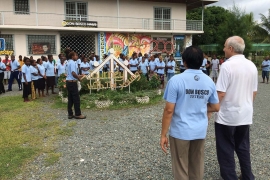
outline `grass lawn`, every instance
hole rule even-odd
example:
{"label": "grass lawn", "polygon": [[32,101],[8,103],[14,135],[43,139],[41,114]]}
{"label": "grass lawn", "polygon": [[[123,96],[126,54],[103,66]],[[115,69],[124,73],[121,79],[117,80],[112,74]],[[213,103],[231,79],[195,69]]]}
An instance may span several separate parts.
{"label": "grass lawn", "polygon": [[21,96],[9,96],[0,98],[0,156],[0,180],[11,179],[20,173],[25,169],[27,163],[34,159],[36,157],[41,154],[46,154],[45,163],[49,165],[59,160],[60,154],[55,153],[55,148],[54,143],[61,135],[70,135],[71,131],[70,127],[64,127],[61,125],[61,121],[57,120],[51,110],[44,110],[45,107],[44,102],[37,100],[27,103],[22,102]]}

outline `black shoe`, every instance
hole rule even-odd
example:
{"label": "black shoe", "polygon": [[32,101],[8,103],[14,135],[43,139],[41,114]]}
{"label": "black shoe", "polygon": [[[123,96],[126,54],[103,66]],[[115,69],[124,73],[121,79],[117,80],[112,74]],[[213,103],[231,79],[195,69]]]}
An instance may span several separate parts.
{"label": "black shoe", "polygon": [[7,92],[11,91],[13,91],[8,89],[6,90]]}
{"label": "black shoe", "polygon": [[5,93],[7,91],[3,90],[2,93]]}
{"label": "black shoe", "polygon": [[22,91],[22,89],[19,89],[19,91]]}
{"label": "black shoe", "polygon": [[69,114],[68,119],[73,119],[74,117],[74,115],[70,115]]}

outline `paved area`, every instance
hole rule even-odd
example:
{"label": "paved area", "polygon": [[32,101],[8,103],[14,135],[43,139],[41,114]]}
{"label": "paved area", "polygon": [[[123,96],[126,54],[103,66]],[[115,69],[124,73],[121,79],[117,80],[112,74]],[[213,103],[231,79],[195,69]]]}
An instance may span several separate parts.
{"label": "paved area", "polygon": [[[83,113],[87,115],[87,120],[78,120],[74,130],[74,135],[66,138],[57,143],[57,151],[62,154],[59,162],[49,167],[44,166],[43,157],[42,155],[29,164],[26,175],[20,175],[15,179],[51,179],[47,177],[69,180],[90,179],[104,180],[111,179],[119,180],[136,179],[144,179],[171,180],[172,178],[170,155],[164,155],[159,146],[159,141],[161,125],[161,119],[164,106],[164,101],[159,104],[154,106],[144,108],[117,110],[112,111],[104,110],[97,111],[89,110],[83,110]],[[270,133],[270,109],[269,105],[270,99],[270,85],[260,83],[257,97],[254,106],[254,123],[251,127],[251,144],[252,168],[257,180],[270,180],[270,141],[269,137]],[[214,128],[214,121],[210,120],[205,150],[205,180],[217,180],[219,177],[219,167],[216,158]],[[67,114],[65,110],[59,109],[55,110],[47,109],[46,111],[54,114],[65,123],[71,122],[67,118]],[[8,92],[4,96],[21,94],[16,90],[14,85],[14,92]],[[45,104],[48,109],[53,101]],[[239,165],[237,163],[237,171],[240,175]]]}

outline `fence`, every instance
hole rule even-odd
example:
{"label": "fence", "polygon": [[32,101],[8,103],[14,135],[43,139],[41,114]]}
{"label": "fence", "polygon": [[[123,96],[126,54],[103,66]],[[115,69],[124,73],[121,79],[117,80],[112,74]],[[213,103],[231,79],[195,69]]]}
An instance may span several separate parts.
{"label": "fence", "polygon": [[38,13],[32,12],[28,14],[16,14],[12,11],[2,11],[0,14],[0,25],[12,25],[35,26],[46,26],[59,27],[63,26],[62,21],[70,19],[80,21],[96,21],[98,24],[98,28],[123,29],[132,29],[155,30],[171,30],[194,31],[203,31],[202,20],[186,20],[174,19],[168,20],[145,18],[122,17],[102,16],[76,16],[76,17],[68,15],[62,14],[42,13]]}

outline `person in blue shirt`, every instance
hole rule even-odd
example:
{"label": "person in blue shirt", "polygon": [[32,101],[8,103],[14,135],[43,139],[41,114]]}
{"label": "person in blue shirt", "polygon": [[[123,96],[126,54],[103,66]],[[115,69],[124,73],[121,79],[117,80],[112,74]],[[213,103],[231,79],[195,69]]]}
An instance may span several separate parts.
{"label": "person in blue shirt", "polygon": [[139,64],[139,69],[142,73],[147,79],[148,80],[149,80],[148,76],[148,72],[149,66],[147,62],[145,61],[145,57],[142,57],[142,59],[140,63]]}
{"label": "person in blue shirt", "polygon": [[207,57],[204,53],[204,58],[200,69],[206,74],[207,74],[206,65],[207,67],[207,58],[205,57]]}
{"label": "person in blue shirt", "polygon": [[[181,74],[173,76],[168,83],[164,95],[166,102],[162,120],[162,128],[160,142],[160,146],[166,154],[168,146],[170,140],[170,150],[171,154],[173,175],[175,180],[186,180],[190,179],[199,180],[203,180],[204,173],[204,147],[208,124],[208,112],[215,112],[219,111],[219,101],[215,85],[211,79],[211,78],[204,74],[200,69],[203,59],[203,51],[197,47],[191,46],[186,49],[182,55],[184,64],[186,70]],[[167,137],[167,133],[170,126],[169,139]]]}
{"label": "person in blue shirt", "polygon": [[137,59],[137,54],[135,53],[133,53],[132,57],[129,62],[129,67],[130,71],[134,74],[137,72],[139,63]]}
{"label": "person in blue shirt", "polygon": [[25,57],[24,61],[24,65],[22,67],[22,76],[23,90],[23,94],[24,102],[28,102],[30,101],[28,97],[31,93],[31,76],[30,63],[30,59],[26,57]]}
{"label": "person in blue shirt", "polygon": [[[35,94],[36,94],[36,90],[37,90],[39,86],[38,87],[39,72],[39,68],[38,70],[37,64],[35,60],[30,60],[30,64],[31,64],[30,68],[31,76],[32,83],[34,87]],[[32,94],[32,98],[33,100],[33,96]]]}
{"label": "person in blue shirt", "polygon": [[175,64],[176,66],[175,61],[173,55],[173,53],[168,60],[166,67],[167,71],[167,81],[168,81],[174,76],[175,72]]}
{"label": "person in blue shirt", "polygon": [[161,84],[161,89],[165,88],[164,87],[164,79],[165,67],[165,63],[162,58],[162,56],[159,56],[159,61],[156,62],[156,67],[157,73],[160,78]]}
{"label": "person in blue shirt", "polygon": [[5,93],[4,84],[3,83],[4,75],[4,71],[6,71],[6,67],[4,63],[2,61],[0,56],[0,94]]}
{"label": "person in blue shirt", "polygon": [[[40,58],[38,59],[37,60],[37,65],[39,73],[38,80],[38,91],[39,97],[46,97],[44,93],[45,87],[45,82],[47,78],[46,79],[45,69],[43,65],[42,66],[43,62]],[[42,96],[41,94],[42,92]]]}
{"label": "person in blue shirt", "polygon": [[[68,93],[68,118],[70,119],[74,118],[79,119],[84,119],[87,117],[81,114],[80,103],[80,99],[77,82],[78,80],[79,82],[84,75],[78,75],[78,67],[76,63],[78,57],[77,53],[73,52],[70,52],[68,56],[69,59],[68,62],[67,70],[66,85]],[[72,108],[73,104],[74,105],[75,115],[76,116],[74,116]]]}
{"label": "person in blue shirt", "polygon": [[11,65],[11,73],[10,78],[8,82],[8,87],[7,91],[12,91],[12,85],[15,78],[18,84],[19,90],[20,91],[22,90],[22,86],[21,81],[19,77],[19,69],[21,68],[20,64],[16,59],[15,61],[15,57],[13,54],[11,57],[10,67]]}
{"label": "person in blue shirt", "polygon": [[53,61],[53,57],[52,55],[48,55],[48,60],[45,66],[46,78],[47,76],[46,83],[46,93],[47,91],[46,95],[49,95],[49,88],[51,88],[52,92],[52,94],[57,94],[54,92],[55,80],[55,72],[56,74],[55,66],[55,62]]}

